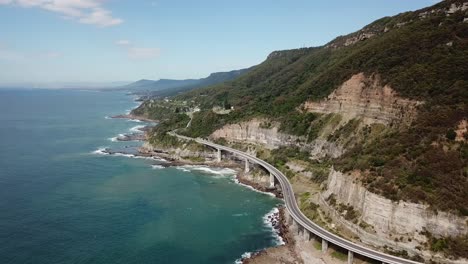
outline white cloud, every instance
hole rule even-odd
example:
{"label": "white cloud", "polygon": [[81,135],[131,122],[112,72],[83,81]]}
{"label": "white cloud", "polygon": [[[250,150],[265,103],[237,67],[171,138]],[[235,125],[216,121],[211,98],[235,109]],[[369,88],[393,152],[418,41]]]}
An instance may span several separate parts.
{"label": "white cloud", "polygon": [[116,45],[123,46],[127,46],[131,45],[131,42],[128,40],[118,40],[117,42],[116,40]]}
{"label": "white cloud", "polygon": [[118,18],[113,18],[111,12],[107,10],[100,8],[94,8],[92,12],[89,15],[81,17],[78,21],[85,24],[95,24],[104,27],[112,26],[120,24],[124,21],[123,20]]}
{"label": "white cloud", "polygon": [[160,49],[156,48],[141,48],[133,47],[128,49],[128,54],[131,59],[149,59],[157,57],[160,53]]}
{"label": "white cloud", "polygon": [[72,19],[84,24],[92,24],[101,27],[107,27],[117,25],[123,23],[122,19],[113,17],[111,11],[103,8],[101,4],[102,0],[0,0],[0,5],[12,4],[26,8],[39,8],[56,13],[67,19]]}
{"label": "white cloud", "polygon": [[124,39],[115,42],[116,45],[121,47],[125,49],[129,58],[134,59],[150,59],[158,57],[160,53],[160,49],[158,48],[151,48],[137,47],[133,45],[131,41]]}

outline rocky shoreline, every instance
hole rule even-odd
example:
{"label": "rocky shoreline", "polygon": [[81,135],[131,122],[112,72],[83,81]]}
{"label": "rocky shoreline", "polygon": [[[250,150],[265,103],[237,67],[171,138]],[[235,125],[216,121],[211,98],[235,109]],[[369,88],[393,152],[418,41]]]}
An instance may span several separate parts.
{"label": "rocky shoreline", "polygon": [[[236,179],[239,184],[247,186],[254,189],[259,192],[270,193],[276,197],[282,199],[283,197],[281,190],[274,188],[270,188],[257,182],[247,179],[244,174],[242,165],[233,161],[216,162],[214,161],[194,161],[186,159],[180,156],[175,158],[166,151],[160,149],[158,150],[154,149],[150,151],[144,147],[139,147],[138,153],[130,155],[144,158],[153,159],[158,162],[156,165],[164,167],[172,167],[188,165],[201,166],[212,166],[230,168],[236,171]],[[238,261],[245,264],[262,263],[269,263],[263,260],[264,258],[271,259],[271,255],[277,257],[279,262],[284,254],[291,255],[294,250],[294,238],[290,231],[285,219],[286,208],[283,206],[279,206],[278,211],[270,215],[266,216],[271,225],[284,244],[243,255]],[[146,126],[140,130],[145,133],[134,133],[118,137],[117,140],[122,141],[131,141],[135,140],[142,141],[147,141],[147,132],[151,126]],[[158,122],[158,121],[130,114],[113,116],[112,118],[139,120],[145,122]],[[104,149],[102,152],[110,155],[121,154],[126,154],[108,149]],[[288,253],[282,253],[277,256],[272,252],[280,248],[286,248]],[[295,259],[294,263],[303,263],[294,252],[293,254]]]}
{"label": "rocky shoreline", "polygon": [[146,122],[156,123],[160,121],[156,120],[155,120],[139,116],[138,116],[131,114],[122,114],[120,115],[113,116],[110,118],[117,119],[124,119],[137,120],[141,121]]}

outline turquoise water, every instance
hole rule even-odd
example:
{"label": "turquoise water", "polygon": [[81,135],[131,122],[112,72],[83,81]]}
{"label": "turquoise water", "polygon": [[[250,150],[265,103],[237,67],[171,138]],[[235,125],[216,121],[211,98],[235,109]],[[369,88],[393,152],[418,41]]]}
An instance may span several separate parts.
{"label": "turquoise water", "polygon": [[122,113],[136,106],[129,97],[122,93],[111,93],[76,91],[26,90],[18,91],[0,90],[0,263],[232,263],[244,253],[261,249],[278,243],[274,234],[261,218],[278,204],[279,200],[235,184],[230,171],[218,169],[204,171],[193,168],[151,168],[154,161],[93,154],[100,147],[123,148],[140,144],[135,142],[112,142],[108,139],[141,124],[125,120],[109,119],[104,117]]}

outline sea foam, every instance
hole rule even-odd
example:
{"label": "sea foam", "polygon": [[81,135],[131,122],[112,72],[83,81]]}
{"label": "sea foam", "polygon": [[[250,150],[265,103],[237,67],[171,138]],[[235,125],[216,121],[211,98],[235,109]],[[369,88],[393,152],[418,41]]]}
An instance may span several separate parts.
{"label": "sea foam", "polygon": [[275,197],[276,197],[276,195],[270,192],[266,192],[258,190],[251,186],[240,182],[236,177],[233,177],[233,181],[237,184],[249,189],[256,192],[270,196]]}
{"label": "sea foam", "polygon": [[104,155],[108,155],[110,154],[106,152],[106,147],[101,147],[96,150],[91,152],[93,154]]}
{"label": "sea foam", "polygon": [[107,139],[113,142],[117,142],[118,140],[118,138],[126,136],[123,134],[119,134],[119,135],[115,137],[109,138]]}
{"label": "sea foam", "polygon": [[143,121],[136,119],[127,119],[128,122],[133,122],[142,123]]}
{"label": "sea foam", "polygon": [[205,166],[191,165],[185,165],[183,166],[177,166],[176,168],[180,170],[188,172],[191,171],[199,171],[204,172],[210,174],[221,176],[230,176],[236,173],[236,171],[228,168],[217,168]]}
{"label": "sea foam", "polygon": [[[285,243],[283,239],[280,235],[280,230],[276,228],[275,227],[274,222],[278,223],[280,221],[279,216],[279,209],[275,207],[270,211],[262,217],[263,222],[265,227],[272,232],[274,240],[276,246],[282,245],[286,244]],[[252,257],[252,252],[246,252],[242,254],[240,258],[236,259],[234,263],[237,264],[242,264],[244,259],[248,259]]]}
{"label": "sea foam", "polygon": [[130,131],[135,132],[143,132],[139,129],[146,127],[143,125],[138,125],[136,126],[135,126],[129,129]]}
{"label": "sea foam", "polygon": [[273,231],[273,237],[277,246],[280,245],[284,245],[285,243],[283,239],[280,235],[280,230],[276,228],[275,229],[274,222],[278,223],[280,221],[279,216],[279,209],[275,207],[262,218],[264,223],[265,227]]}
{"label": "sea foam", "polygon": [[251,258],[252,254],[251,252],[246,252],[242,254],[241,257],[242,258],[236,259],[234,263],[237,264],[242,264],[243,262],[242,260]]}

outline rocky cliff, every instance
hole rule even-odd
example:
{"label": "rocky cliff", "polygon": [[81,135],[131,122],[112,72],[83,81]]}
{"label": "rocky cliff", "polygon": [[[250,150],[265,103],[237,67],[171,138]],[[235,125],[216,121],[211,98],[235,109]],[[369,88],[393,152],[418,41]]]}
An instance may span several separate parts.
{"label": "rocky cliff", "polygon": [[[359,173],[345,174],[332,169],[327,180],[325,191],[321,195],[320,205],[333,217],[334,221],[359,236],[360,240],[364,243],[378,247],[390,247],[397,251],[403,249],[412,254],[424,255],[426,258],[441,257],[424,250],[424,246],[428,241],[427,233],[438,237],[456,237],[468,234],[468,217],[462,217],[446,212],[439,212],[432,210],[426,205],[401,201],[395,202],[368,191],[359,181]],[[356,211],[356,217],[350,221],[345,220],[346,210],[352,210]],[[336,208],[345,205],[347,209],[341,212]],[[449,261],[446,263],[462,263],[467,260]]]}
{"label": "rocky cliff", "polygon": [[182,144],[179,146],[170,147],[154,146],[147,142],[146,142],[140,147],[139,151],[144,154],[155,154],[158,156],[171,160],[192,163],[190,162],[197,161],[202,162],[216,160],[216,154],[212,151],[201,148],[195,148],[186,143]]}
{"label": "rocky cliff", "polygon": [[[210,137],[214,139],[223,138],[232,143],[260,145],[271,150],[279,147],[300,146],[302,150],[306,150],[313,159],[319,160],[340,157],[347,149],[345,142],[351,141],[355,144],[360,140],[371,140],[369,135],[359,138],[359,133],[378,123],[380,130],[390,127],[408,127],[416,115],[417,107],[424,102],[402,98],[389,85],[383,85],[378,75],[367,76],[361,73],[353,76],[341,85],[325,99],[317,102],[307,101],[297,110],[322,114],[332,114],[340,116],[339,122],[329,122],[322,126],[318,138],[310,142],[301,137],[289,135],[279,130],[279,125],[263,119],[254,119],[236,124],[229,124],[215,131]],[[455,237],[468,234],[468,218],[445,212],[438,212],[432,209],[428,205],[401,201],[393,201],[369,191],[361,183],[357,173],[350,175],[331,169],[318,202],[320,208],[330,216],[333,223],[342,227],[359,239],[362,243],[380,248],[386,247],[396,251],[404,250],[411,255],[419,255],[445,262],[444,257],[427,251],[428,235],[439,237]],[[287,168],[295,173],[295,177],[311,179],[307,166],[300,169],[301,174],[288,161]],[[461,141],[466,130],[466,121],[462,120],[456,129],[457,139]],[[266,178],[254,178],[248,176],[248,180],[266,183]],[[350,218],[344,217],[350,209],[356,217]],[[340,141],[333,136],[340,133],[344,139]],[[346,134],[340,130],[349,130]],[[456,260],[448,263],[459,263]]]}
{"label": "rocky cliff", "polygon": [[254,144],[260,144],[269,149],[273,149],[282,146],[293,145],[303,140],[298,137],[279,132],[278,126],[274,125],[267,128],[262,125],[266,122],[266,120],[258,119],[249,120],[251,121],[227,125],[215,131],[209,138],[215,139],[224,138],[229,141]]}
{"label": "rocky cliff", "polygon": [[360,118],[367,124],[378,123],[389,124],[395,121],[409,123],[415,115],[416,108],[421,102],[406,99],[399,97],[395,91],[388,85],[382,85],[379,75],[366,76],[363,72],[353,76],[334,91],[325,99],[317,102],[311,101],[303,103],[303,109],[309,112],[322,113],[340,113],[346,121],[355,118]]}
{"label": "rocky cliff", "polygon": [[325,157],[338,157],[345,151],[341,145],[334,142],[327,141],[324,137],[329,134],[330,131],[324,135],[310,142],[306,142],[305,138],[287,134],[279,131],[279,125],[270,123],[267,129],[263,125],[270,122],[265,119],[251,119],[253,120],[243,122],[236,124],[230,124],[225,126],[211,134],[210,138],[214,140],[223,138],[232,143],[251,144],[257,145],[270,150],[280,147],[294,146],[298,146],[302,149],[308,151],[314,159],[319,159]]}

